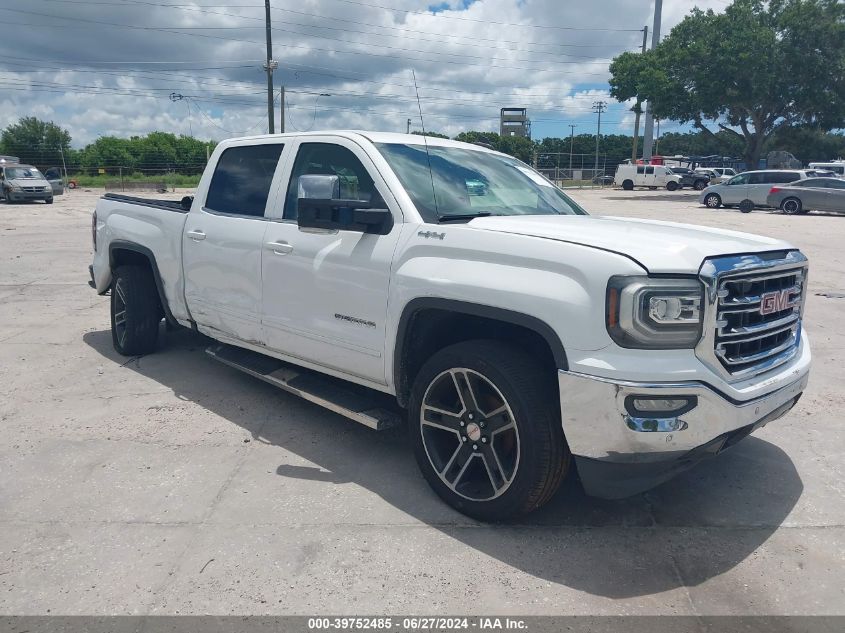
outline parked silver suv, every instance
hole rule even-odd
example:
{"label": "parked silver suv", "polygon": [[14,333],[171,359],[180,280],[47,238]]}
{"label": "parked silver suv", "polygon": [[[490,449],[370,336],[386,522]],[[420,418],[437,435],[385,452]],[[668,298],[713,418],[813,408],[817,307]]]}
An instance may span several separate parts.
{"label": "parked silver suv", "polygon": [[0,188],[6,203],[29,200],[42,200],[48,204],[52,204],[54,195],[52,185],[41,173],[38,169],[29,165],[15,164],[8,165],[4,164],[0,168]]}
{"label": "parked silver suv", "polygon": [[721,206],[729,207],[738,206],[742,212],[750,212],[755,207],[766,207],[768,193],[773,185],[793,182],[814,175],[813,171],[801,170],[759,170],[744,172],[718,184],[710,185],[701,192],[700,203],[709,208],[715,209]]}

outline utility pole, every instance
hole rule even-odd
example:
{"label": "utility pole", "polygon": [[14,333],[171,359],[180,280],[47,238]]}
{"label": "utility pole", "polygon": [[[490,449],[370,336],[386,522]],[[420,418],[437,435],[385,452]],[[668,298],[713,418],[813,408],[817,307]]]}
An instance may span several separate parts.
{"label": "utility pole", "polygon": [[410,134],[410,130],[412,121],[411,117],[407,119],[406,130],[406,134]]}
{"label": "utility pole", "polygon": [[281,86],[280,93],[280,133],[285,133],[285,101],[286,97],[285,92],[285,86]]}
{"label": "utility pole", "polygon": [[576,124],[569,124],[570,130],[570,146],[569,161],[570,179],[572,176],[572,163],[573,153],[574,133],[574,129],[576,126]]}
{"label": "utility pole", "polygon": [[[646,108],[646,116],[644,134],[643,159],[650,162],[652,155],[654,124],[654,118],[652,112],[651,102],[649,101]],[[654,50],[659,42],[660,36],[662,9],[662,0],[655,0],[654,19],[651,46],[651,50]]]}
{"label": "utility pole", "polygon": [[[633,140],[632,157],[632,164],[635,164],[637,159],[638,141],[641,112],[642,109],[640,100],[638,98],[635,108],[635,127]],[[643,31],[642,53],[646,53],[648,30],[648,26],[645,25]]]}
{"label": "utility pole", "polygon": [[594,177],[598,175],[599,153],[601,114],[606,111],[606,101],[597,101],[593,103],[593,110],[597,115],[597,124],[596,147],[594,173]]}
{"label": "utility pole", "polygon": [[271,19],[270,8],[270,0],[265,0],[266,47],[266,60],[264,67],[267,73],[267,91],[268,113],[268,133],[274,134],[274,112],[273,103],[274,99],[273,90],[273,71],[279,66],[277,61],[273,60],[272,51]]}

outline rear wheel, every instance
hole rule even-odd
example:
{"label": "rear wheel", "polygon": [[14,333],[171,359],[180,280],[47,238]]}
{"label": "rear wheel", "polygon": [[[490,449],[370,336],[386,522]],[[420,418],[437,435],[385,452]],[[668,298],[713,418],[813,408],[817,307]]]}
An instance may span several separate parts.
{"label": "rear wheel", "polygon": [[458,511],[481,520],[494,521],[525,514],[545,504],[558,488],[569,467],[570,457],[561,428],[558,400],[549,379],[529,356],[519,349],[497,341],[476,340],[457,344],[437,352],[421,369],[414,382],[409,410],[409,428],[418,464],[425,478],[439,496]]}
{"label": "rear wheel", "polygon": [[721,199],[719,195],[714,193],[706,195],[703,202],[706,207],[712,209],[716,209],[720,207],[722,203]]}
{"label": "rear wheel", "polygon": [[802,213],[803,209],[802,201],[799,199],[794,197],[790,197],[783,200],[781,204],[781,208],[784,213],[792,215]]}
{"label": "rear wheel", "polygon": [[114,274],[111,296],[111,324],[113,344],[117,352],[124,355],[135,355],[151,353],[155,349],[161,318],[161,308],[158,293],[152,273],[149,268],[133,265],[118,267]]}
{"label": "rear wheel", "polygon": [[634,185],[633,181],[629,180],[624,180],[622,184],[623,189],[628,191],[633,190],[634,186]]}

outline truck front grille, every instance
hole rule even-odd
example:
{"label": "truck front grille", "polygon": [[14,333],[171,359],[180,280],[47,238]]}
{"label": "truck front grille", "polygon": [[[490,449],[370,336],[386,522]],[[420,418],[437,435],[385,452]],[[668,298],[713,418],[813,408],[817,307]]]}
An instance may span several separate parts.
{"label": "truck front grille", "polygon": [[707,348],[728,378],[739,379],[768,371],[787,362],[796,355],[800,342],[802,315],[806,289],[806,259],[797,251],[786,252],[721,260],[713,260],[714,270],[709,279],[703,274],[702,278],[712,292],[709,308],[711,335],[707,337]]}

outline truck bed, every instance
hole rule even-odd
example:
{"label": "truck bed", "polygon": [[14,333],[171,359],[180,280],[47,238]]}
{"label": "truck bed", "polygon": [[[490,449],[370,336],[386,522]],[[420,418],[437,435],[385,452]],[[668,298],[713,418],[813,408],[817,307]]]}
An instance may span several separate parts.
{"label": "truck bed", "polygon": [[131,196],[113,193],[107,193],[102,197],[106,199],[141,205],[181,213],[186,213],[190,210],[183,207],[181,201],[167,200]]}

